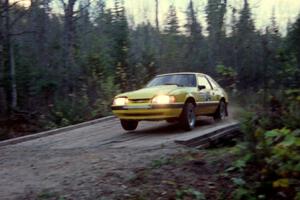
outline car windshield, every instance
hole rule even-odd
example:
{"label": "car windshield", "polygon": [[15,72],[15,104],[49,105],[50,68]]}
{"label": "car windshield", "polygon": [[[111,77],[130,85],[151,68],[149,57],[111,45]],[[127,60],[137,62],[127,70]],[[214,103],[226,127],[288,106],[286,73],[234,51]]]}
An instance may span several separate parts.
{"label": "car windshield", "polygon": [[176,85],[180,87],[196,87],[196,80],[195,75],[191,74],[176,74],[172,75],[165,75],[156,77],[151,81],[148,83],[147,87],[152,87],[162,85]]}

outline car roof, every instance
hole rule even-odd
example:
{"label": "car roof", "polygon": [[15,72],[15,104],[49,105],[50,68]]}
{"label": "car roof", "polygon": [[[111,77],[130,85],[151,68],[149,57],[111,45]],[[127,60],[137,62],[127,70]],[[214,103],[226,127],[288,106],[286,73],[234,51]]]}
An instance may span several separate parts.
{"label": "car roof", "polygon": [[177,75],[180,74],[178,75],[183,74],[183,75],[188,74],[199,75],[208,76],[206,74],[193,72],[179,72],[175,73],[170,73],[157,75],[157,77],[161,76],[170,75]]}

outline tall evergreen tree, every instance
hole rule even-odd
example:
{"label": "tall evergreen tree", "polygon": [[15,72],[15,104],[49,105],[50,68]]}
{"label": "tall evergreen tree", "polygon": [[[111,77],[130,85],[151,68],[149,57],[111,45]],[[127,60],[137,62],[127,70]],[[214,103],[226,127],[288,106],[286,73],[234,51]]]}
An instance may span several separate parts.
{"label": "tall evergreen tree", "polygon": [[184,42],[182,37],[180,35],[180,28],[178,20],[177,13],[176,9],[174,5],[170,5],[169,8],[165,23],[163,39],[162,43],[161,70],[163,72],[181,71],[186,69],[181,68],[184,66],[182,57],[183,59],[182,47],[184,46]]}
{"label": "tall evergreen tree", "polygon": [[249,37],[254,34],[255,28],[254,23],[252,17],[252,15],[248,1],[249,0],[244,0],[244,5],[241,11],[240,12],[240,16],[239,20],[237,24],[237,31],[239,35],[249,36]]}
{"label": "tall evergreen tree", "polygon": [[[0,10],[2,26],[1,34],[2,44],[2,56],[1,60],[3,67],[3,79],[1,85],[3,84],[4,86],[6,101],[6,106],[4,106],[5,110],[6,110],[8,115],[12,115],[17,107],[18,101],[18,97],[16,81],[15,61],[14,50],[14,43],[15,41],[13,37],[12,38],[14,27],[14,23],[12,23],[12,15],[13,11],[17,11],[19,8],[9,4],[12,3],[8,0],[2,0],[0,6],[1,4],[1,10]],[[18,18],[13,21],[21,19]]]}
{"label": "tall evergreen tree", "polygon": [[50,5],[50,0],[31,0],[31,3],[26,17],[25,15],[26,22],[20,23],[18,29],[30,31],[24,39],[17,41],[18,49],[16,52],[16,70],[18,90],[22,91],[19,95],[22,100],[18,103],[22,104],[23,109],[32,110],[34,106],[39,107],[45,106],[49,102],[43,100],[39,100],[34,97],[42,91],[42,93],[46,90],[50,75],[49,75],[51,59],[51,55],[53,55],[50,51],[50,34],[54,34],[56,30],[52,30],[49,26],[50,22],[50,14],[51,10]]}
{"label": "tall evergreen tree", "polygon": [[170,5],[169,8],[167,17],[164,31],[166,34],[173,35],[179,34],[179,28],[180,28],[177,15],[176,9],[174,5]]}
{"label": "tall evergreen tree", "polygon": [[90,0],[85,1],[87,2],[80,2],[79,6],[78,23],[77,22],[78,35],[79,41],[78,39],[79,45],[79,49],[82,55],[88,51],[89,47],[90,44],[88,44],[91,39],[90,37],[93,30],[93,26],[91,20],[90,22],[91,13],[90,15],[90,10],[88,9],[90,5]]}
{"label": "tall evergreen tree", "polygon": [[116,72],[116,82],[120,84],[121,91],[125,91],[130,89],[130,80],[132,80],[131,74],[132,74],[128,64],[128,60],[129,40],[129,29],[124,4],[122,0],[115,0],[114,4],[113,13],[113,17],[112,21],[113,25],[113,31],[112,33],[115,45],[114,48],[115,53],[114,53]]}
{"label": "tall evergreen tree", "polygon": [[199,65],[205,66],[203,65],[204,53],[204,39],[202,33],[202,28],[197,18],[197,12],[196,12],[194,7],[193,0],[190,0],[186,13],[187,17],[187,23],[185,26],[187,34],[186,55],[186,66],[188,66],[190,71],[201,70]]}
{"label": "tall evergreen tree", "polygon": [[298,63],[298,67],[300,70],[300,13],[295,23],[291,25],[288,31],[288,36],[287,34],[288,42],[288,47],[293,53],[297,59]]}
{"label": "tall evergreen tree", "polygon": [[202,29],[202,28],[198,20],[197,12],[196,12],[194,7],[193,0],[190,0],[186,13],[187,17],[187,24],[185,25],[188,35],[192,40],[196,42],[202,40],[203,40]]}
{"label": "tall evergreen tree", "polygon": [[[135,84],[137,88],[146,83],[152,78],[156,75],[157,69],[157,57],[156,55],[158,47],[156,42],[157,31],[156,27],[154,27],[148,22],[137,26],[135,30],[133,30],[131,34],[131,38],[130,59],[130,65],[135,66],[134,75],[136,78],[136,84]],[[140,74],[144,74],[144,76],[140,76]]]}
{"label": "tall evergreen tree", "polygon": [[64,14],[64,42],[63,51],[64,49],[63,57],[65,61],[64,67],[67,68],[74,67],[76,64],[75,60],[76,48],[76,33],[77,35],[75,20],[76,11],[75,10],[75,5],[77,1],[78,0],[61,0],[62,4],[63,4]]}
{"label": "tall evergreen tree", "polygon": [[238,63],[237,69],[239,76],[238,78],[241,84],[240,86],[244,88],[255,86],[254,82],[261,82],[258,78],[257,73],[259,73],[260,67],[262,63],[258,64],[259,58],[259,51],[258,44],[260,41],[256,39],[256,35],[254,23],[252,17],[252,15],[248,1],[249,0],[244,0],[244,5],[240,13],[240,17],[236,25],[236,36],[235,34],[237,44],[236,45],[237,49]]}
{"label": "tall evergreen tree", "polygon": [[214,67],[218,62],[222,62],[222,55],[223,43],[225,36],[225,28],[224,24],[226,11],[227,7],[227,0],[208,0],[208,2],[206,8],[207,27],[208,35],[209,48],[210,50],[208,55],[210,67]]}
{"label": "tall evergreen tree", "polygon": [[159,32],[160,28],[159,27],[159,1],[157,0],[155,0],[155,23],[157,31]]}
{"label": "tall evergreen tree", "polygon": [[238,66],[238,57],[237,53],[238,49],[238,44],[236,36],[237,34],[237,24],[238,20],[237,15],[237,9],[233,7],[232,8],[231,12],[231,17],[230,21],[231,31],[230,33],[227,42],[229,48],[230,46],[231,51],[228,51],[227,55],[226,53],[227,63],[228,63],[236,70]]}
{"label": "tall evergreen tree", "polygon": [[269,88],[270,84],[274,84],[272,85],[275,86],[277,81],[273,81],[272,77],[278,77],[277,73],[280,68],[280,65],[278,61],[278,49],[280,49],[281,44],[281,40],[278,27],[275,16],[275,10],[273,9],[272,15],[270,19],[270,25],[266,27],[265,33],[261,36],[261,40],[263,56],[264,58],[262,63],[264,64],[262,65],[263,71],[263,80],[264,88],[265,90]]}

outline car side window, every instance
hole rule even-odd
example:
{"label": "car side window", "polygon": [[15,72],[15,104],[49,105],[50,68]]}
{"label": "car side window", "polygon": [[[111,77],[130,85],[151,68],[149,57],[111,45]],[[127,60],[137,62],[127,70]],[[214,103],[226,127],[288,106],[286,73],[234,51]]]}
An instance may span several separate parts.
{"label": "car side window", "polygon": [[212,89],[212,88],[206,77],[202,76],[198,76],[197,79],[198,77],[198,85],[203,85],[207,88],[205,89]]}
{"label": "car side window", "polygon": [[188,88],[189,87],[196,87],[197,85],[196,81],[197,83],[195,75],[191,75],[189,76],[188,77],[188,83],[186,84]]}
{"label": "car side window", "polygon": [[208,77],[209,80],[213,87],[214,88],[220,88],[219,84],[210,77]]}

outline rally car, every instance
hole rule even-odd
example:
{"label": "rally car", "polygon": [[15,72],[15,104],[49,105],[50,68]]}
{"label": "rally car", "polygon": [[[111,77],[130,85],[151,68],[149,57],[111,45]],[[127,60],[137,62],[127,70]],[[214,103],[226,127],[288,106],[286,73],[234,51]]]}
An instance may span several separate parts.
{"label": "rally car", "polygon": [[149,82],[146,87],[138,90],[124,93],[117,95],[114,99],[111,107],[114,114],[120,119],[122,127],[129,132],[136,129],[139,121],[145,120],[152,121],[165,120],[169,122],[176,122],[180,123],[181,127],[188,131],[194,129],[197,117],[201,115],[210,116],[217,120],[221,120],[227,116],[228,116],[228,98],[226,92],[220,87],[218,83],[209,76],[205,74],[199,73],[183,72],[185,73],[174,73],[158,75]]}

